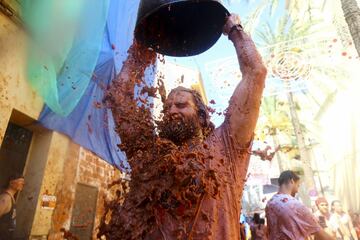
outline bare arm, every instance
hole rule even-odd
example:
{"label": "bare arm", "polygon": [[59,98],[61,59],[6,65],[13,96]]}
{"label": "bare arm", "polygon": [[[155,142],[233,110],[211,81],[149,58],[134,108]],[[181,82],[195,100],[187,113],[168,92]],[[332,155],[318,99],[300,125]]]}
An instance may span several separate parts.
{"label": "bare arm", "polygon": [[146,143],[150,141],[154,134],[154,127],[149,109],[139,106],[137,101],[134,97],[134,91],[135,85],[141,83],[143,80],[144,72],[147,66],[154,62],[156,57],[155,53],[135,43],[130,48],[128,52],[128,57],[124,63],[121,72],[113,82],[106,98],[106,101],[111,109],[115,122],[116,130],[122,140],[121,149],[126,152],[128,158],[131,158],[136,151],[142,148],[146,148]]}
{"label": "bare arm", "polygon": [[349,227],[350,233],[354,239],[354,240],[358,240],[358,238],[354,227],[351,219],[349,215],[348,218],[349,216]]}
{"label": "bare arm", "polygon": [[10,196],[7,195],[7,194],[4,194],[0,195],[0,217],[1,217],[6,214],[11,210],[11,200]]}
{"label": "bare arm", "polygon": [[[236,139],[237,144],[241,146],[248,146],[249,142],[251,141],[258,117],[262,94],[265,83],[265,80],[267,71],[265,66],[262,61],[261,57],[250,37],[243,30],[234,30],[229,37],[235,47],[242,75],[242,81],[237,86],[230,100],[229,106],[225,121],[229,127],[230,134]],[[228,34],[232,26],[240,22],[237,15],[231,15],[226,24],[223,33]]]}
{"label": "bare arm", "polygon": [[315,240],[335,240],[335,238],[328,234],[325,230],[321,229],[321,230],[317,232],[314,234]]}

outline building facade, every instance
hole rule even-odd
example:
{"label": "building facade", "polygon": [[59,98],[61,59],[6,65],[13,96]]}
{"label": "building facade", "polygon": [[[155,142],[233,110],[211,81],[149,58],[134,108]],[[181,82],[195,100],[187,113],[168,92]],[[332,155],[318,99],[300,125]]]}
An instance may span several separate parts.
{"label": "building facade", "polygon": [[26,66],[26,42],[27,36],[13,16],[4,10],[5,6],[1,0],[0,23],[0,159],[0,184],[2,188],[6,184],[8,176],[13,172],[22,172],[26,182],[24,189],[17,197],[17,221],[16,238],[21,239],[63,239],[62,229],[69,230],[84,239],[90,239],[95,238],[99,222],[104,210],[104,198],[111,198],[111,194],[108,190],[108,184],[122,177],[122,173],[89,151],[76,144],[63,134],[46,129],[39,125],[37,120],[43,107],[43,101],[31,88],[27,82],[25,70]]}

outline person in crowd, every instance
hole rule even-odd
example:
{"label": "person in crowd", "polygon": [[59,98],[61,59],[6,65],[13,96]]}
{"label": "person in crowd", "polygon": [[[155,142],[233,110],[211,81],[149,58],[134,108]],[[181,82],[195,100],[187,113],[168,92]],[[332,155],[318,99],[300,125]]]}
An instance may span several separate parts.
{"label": "person in crowd", "polygon": [[341,202],[338,200],[336,200],[332,202],[331,207],[331,215],[329,223],[332,231],[335,235],[336,239],[347,240],[358,240],[358,238],[351,219],[349,215],[344,211]]}
{"label": "person in crowd", "polygon": [[25,183],[24,178],[21,174],[16,173],[10,177],[6,189],[0,195],[0,240],[9,240],[13,239],[13,235],[16,225],[16,204],[15,197],[17,193],[23,189]]}
{"label": "person in crowd", "polygon": [[[126,154],[132,166],[132,186],[137,183],[137,189],[129,193],[118,215],[109,224],[124,227],[131,219],[134,229],[104,227],[104,236],[110,236],[117,233],[120,237],[139,238],[137,234],[146,236],[145,239],[174,239],[185,234],[187,239],[240,239],[240,224],[234,216],[240,216],[241,203],[237,200],[241,198],[250,156],[250,151],[260,106],[267,71],[253,42],[243,29],[238,15],[232,14],[227,19],[224,28],[224,33],[234,44],[243,78],[235,90],[228,107],[224,123],[216,129],[210,121],[209,113],[199,93],[193,90],[181,87],[172,90],[164,101],[163,118],[158,125],[158,135],[154,128],[153,121],[149,113],[140,109],[134,96],[134,88],[136,84],[134,73],[137,73],[143,54],[134,50],[129,50],[129,55],[117,79],[113,81],[107,101],[112,111],[116,125],[116,129],[122,141],[121,148]],[[176,174],[167,178],[152,169],[160,164],[176,170]],[[141,200],[138,204],[142,206],[144,212],[148,211],[146,216],[149,220],[146,225],[143,215],[132,204]],[[187,185],[178,185],[173,187],[169,183],[179,181],[182,172]],[[135,196],[149,192],[160,197],[152,198],[147,195]],[[158,159],[158,165],[153,164],[153,159]],[[174,179],[164,184],[163,179]],[[206,178],[199,177],[210,171]],[[183,213],[179,215],[179,209],[186,209]],[[171,157],[174,161],[162,161]],[[186,196],[186,201],[182,201],[181,196]],[[156,183],[150,189],[149,183]],[[171,191],[167,190],[167,185],[171,187]],[[145,53],[150,50],[143,48]],[[158,188],[159,182],[163,188]],[[134,234],[129,237],[128,232]],[[150,227],[148,222],[153,223]]]}
{"label": "person in crowd", "polygon": [[266,240],[267,238],[267,232],[265,224],[265,219],[262,218],[261,219],[259,214],[255,213],[254,216],[254,220],[252,225],[251,226],[251,240]]}
{"label": "person in crowd", "polygon": [[241,233],[242,235],[240,239],[244,239],[246,240],[250,239],[251,236],[250,225],[248,222],[248,220],[247,216],[243,213],[241,213],[240,218],[240,223]]}
{"label": "person in crowd", "polygon": [[269,238],[271,240],[296,240],[303,240],[313,236],[318,240],[327,240],[334,239],[333,237],[324,231],[308,208],[295,198],[295,196],[299,189],[300,183],[300,177],[292,171],[288,170],[281,173],[278,180],[279,184],[279,192],[273,196],[267,204],[266,209],[267,226]]}
{"label": "person in crowd", "polygon": [[247,240],[246,233],[246,228],[245,223],[241,223],[240,221],[240,240]]}
{"label": "person in crowd", "polygon": [[268,238],[267,234],[268,232],[268,228],[267,230],[266,222],[264,218],[261,218],[260,221],[259,234],[257,235],[261,238],[258,239],[267,240]]}
{"label": "person in crowd", "polygon": [[332,235],[333,235],[332,231],[329,228],[330,213],[329,209],[329,205],[327,199],[324,197],[318,197],[315,202],[317,209],[315,213],[315,216],[320,226],[328,233]]}
{"label": "person in crowd", "polygon": [[360,237],[360,213],[355,213],[353,217],[353,225],[357,234],[358,240]]}
{"label": "person in crowd", "polygon": [[259,224],[260,218],[260,214],[258,213],[254,213],[250,223],[250,228],[251,232],[252,230],[255,226],[257,224]]}
{"label": "person in crowd", "polygon": [[253,218],[251,220],[250,225],[251,239],[254,239],[255,233],[255,229],[259,222],[260,218],[260,217],[259,213],[254,213]]}

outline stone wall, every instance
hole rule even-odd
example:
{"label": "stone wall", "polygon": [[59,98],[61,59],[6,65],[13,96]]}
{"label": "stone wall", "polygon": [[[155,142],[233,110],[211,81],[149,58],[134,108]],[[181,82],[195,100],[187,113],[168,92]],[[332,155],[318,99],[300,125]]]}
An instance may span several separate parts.
{"label": "stone wall", "polygon": [[98,188],[98,193],[96,211],[96,215],[94,223],[93,235],[93,239],[96,239],[97,228],[104,211],[104,198],[108,199],[112,197],[107,188],[108,184],[122,177],[122,173],[89,151],[71,142],[64,165],[63,177],[59,181],[55,193],[58,203],[56,208],[52,216],[49,239],[62,239],[62,234],[59,229],[63,228],[69,230],[71,225],[71,221],[73,206],[75,198],[76,184],[82,184]]}
{"label": "stone wall", "polygon": [[7,124],[14,109],[25,113],[33,119],[37,119],[42,108],[43,104],[41,99],[30,87],[26,80],[26,36],[23,31],[1,12],[0,13],[0,144],[2,141],[6,130]]}

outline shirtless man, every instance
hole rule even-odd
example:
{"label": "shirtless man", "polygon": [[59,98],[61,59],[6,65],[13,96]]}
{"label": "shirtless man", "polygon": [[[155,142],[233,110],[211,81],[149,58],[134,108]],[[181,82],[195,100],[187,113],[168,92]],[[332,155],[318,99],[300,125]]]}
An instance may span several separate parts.
{"label": "shirtless man", "polygon": [[[126,152],[131,168],[130,191],[122,207],[114,206],[112,214],[112,219],[107,227],[100,227],[100,231],[109,239],[212,239],[233,240],[240,239],[240,231],[238,221],[241,209],[240,202],[249,162],[251,145],[258,116],[267,71],[252,40],[242,29],[239,16],[232,14],[228,18],[224,27],[224,33],[234,45],[242,74],[242,80],[237,86],[230,100],[224,123],[216,129],[210,121],[209,113],[199,94],[192,90],[181,87],[172,90],[164,102],[163,120],[158,123],[158,135],[151,121],[138,124],[143,114],[134,99],[134,88],[136,81],[130,75],[141,69],[140,62],[146,58],[146,49],[141,53],[130,51],[121,71],[110,90],[111,108],[116,124],[116,129],[122,140],[121,149]],[[162,157],[153,157],[151,162],[145,160],[154,154],[162,155]],[[158,179],[152,176],[159,172]]]}

